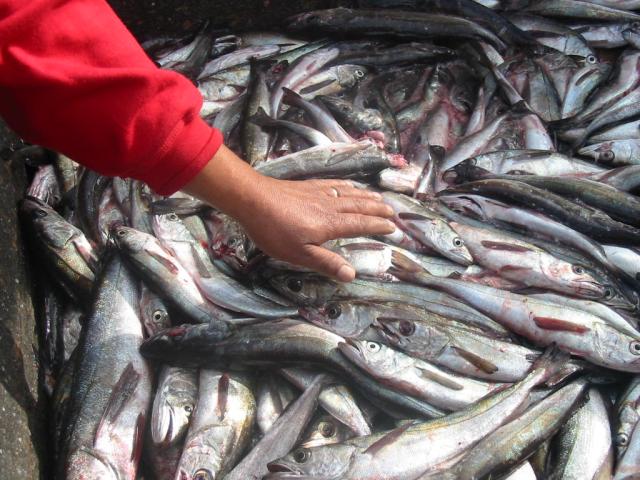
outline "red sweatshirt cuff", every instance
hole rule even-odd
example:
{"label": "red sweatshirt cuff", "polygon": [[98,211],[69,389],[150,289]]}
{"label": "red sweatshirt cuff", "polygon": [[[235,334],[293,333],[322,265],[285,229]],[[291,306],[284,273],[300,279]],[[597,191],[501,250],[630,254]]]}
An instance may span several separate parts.
{"label": "red sweatshirt cuff", "polygon": [[219,130],[212,128],[200,118],[198,117],[185,124],[181,122],[169,136],[159,155],[160,159],[152,171],[142,173],[140,177],[149,184],[153,190],[162,195],[169,195],[174,193],[192,180],[214,156],[224,141]]}

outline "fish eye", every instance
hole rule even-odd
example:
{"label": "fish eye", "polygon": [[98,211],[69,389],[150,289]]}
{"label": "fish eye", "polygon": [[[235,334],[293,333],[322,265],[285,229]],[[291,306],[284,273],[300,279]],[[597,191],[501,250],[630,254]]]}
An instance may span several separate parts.
{"label": "fish eye", "polygon": [[595,55],[591,54],[586,57],[586,62],[589,64],[593,64],[597,63],[597,59]]}
{"label": "fish eye", "polygon": [[326,311],[327,315],[330,319],[335,319],[339,317],[342,313],[341,307],[337,304],[331,304],[327,307]]}
{"label": "fish eye", "polygon": [[188,414],[191,414],[193,411],[193,407],[190,405],[186,405],[183,407],[184,411]]}
{"label": "fish eye", "polygon": [[365,74],[362,70],[358,69],[354,72],[355,77],[359,78],[363,78],[365,75]]}
{"label": "fish eye", "polygon": [[238,238],[236,237],[234,237],[229,239],[228,244],[231,247],[236,247],[239,243],[240,242]]}
{"label": "fish eye", "polygon": [[295,462],[300,463],[304,463],[308,461],[311,455],[310,451],[306,449],[299,449],[293,453],[293,458]]}
{"label": "fish eye", "polygon": [[635,355],[640,355],[640,342],[638,341],[632,341],[629,345],[630,352]]}
{"label": "fish eye", "polygon": [[122,229],[121,229],[117,231],[116,234],[118,237],[122,237],[126,236],[126,231]]}
{"label": "fish eye", "polygon": [[193,480],[213,480],[214,478],[212,474],[209,470],[205,469],[200,469],[193,475]]}
{"label": "fish eye", "polygon": [[163,319],[166,313],[161,310],[155,310],[152,315],[154,320],[159,321]]}
{"label": "fish eye", "polygon": [[614,293],[612,289],[607,287],[604,291],[604,299],[609,300],[614,297]]}
{"label": "fish eye", "polygon": [[301,291],[303,286],[302,280],[298,279],[289,279],[287,282],[287,287],[292,291],[297,293]]}
{"label": "fish eye", "polygon": [[606,150],[600,154],[600,160],[607,162],[611,162],[615,160],[615,152],[611,150]]}
{"label": "fish eye", "polygon": [[620,433],[615,437],[615,442],[617,446],[627,446],[629,441],[628,435],[624,433]]}
{"label": "fish eye", "polygon": [[172,213],[168,215],[168,219],[171,221],[177,221],[178,219],[178,215],[174,213]]}
{"label": "fish eye", "polygon": [[461,247],[463,246],[463,242],[461,238],[459,237],[457,237],[453,239],[453,245],[456,247]]}
{"label": "fish eye", "polygon": [[375,342],[367,342],[367,349],[371,352],[375,353],[381,350],[381,345]]}
{"label": "fish eye", "polygon": [[639,30],[640,28],[640,22],[634,22],[631,24],[631,28],[635,30]]}
{"label": "fish eye", "polygon": [[37,209],[33,211],[33,218],[43,218],[47,216],[47,212],[45,210],[39,209]]}
{"label": "fish eye", "polygon": [[578,275],[581,275],[585,273],[585,271],[583,267],[579,265],[574,265],[572,268],[573,272]]}
{"label": "fish eye", "polygon": [[322,422],[320,425],[320,432],[323,437],[328,438],[333,437],[336,431],[335,425],[329,422]]}
{"label": "fish eye", "polygon": [[406,320],[402,320],[399,325],[399,329],[400,333],[404,336],[408,336],[412,335],[415,331],[415,325],[413,322]]}

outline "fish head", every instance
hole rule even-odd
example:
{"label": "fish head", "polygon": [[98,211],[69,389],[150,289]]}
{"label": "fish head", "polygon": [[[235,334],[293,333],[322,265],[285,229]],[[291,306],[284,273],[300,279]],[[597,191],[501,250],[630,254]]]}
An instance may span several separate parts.
{"label": "fish head", "polygon": [[407,367],[403,361],[404,356],[398,352],[378,342],[366,340],[361,340],[347,339],[346,342],[342,342],[338,345],[339,351],[350,360],[361,368],[369,372],[375,372],[375,374],[389,375]]}
{"label": "fish head", "polygon": [[436,218],[432,236],[435,248],[443,255],[452,260],[463,265],[470,265],[474,263],[474,260],[464,241],[444,220]]}
{"label": "fish head", "polygon": [[302,448],[309,448],[326,445],[338,443],[342,442],[350,438],[349,431],[345,426],[330,415],[321,415],[316,421],[311,424],[303,438],[301,445]]}
{"label": "fish head", "polygon": [[622,330],[607,323],[598,323],[594,325],[597,341],[596,350],[598,354],[602,356],[603,365],[609,365],[617,370],[640,373],[640,333],[631,334],[632,327]]}
{"label": "fish head", "polygon": [[592,274],[588,268],[580,264],[561,261],[557,261],[549,265],[547,273],[551,278],[556,278],[565,282],[579,295],[588,298],[601,299],[612,295],[613,290],[599,282],[595,275]]}
{"label": "fish head", "polygon": [[197,388],[197,380],[195,371],[188,369],[164,367],[159,382],[158,390],[154,399],[150,423],[152,438],[155,444],[167,446],[174,445],[182,439],[186,434],[196,402]]}
{"label": "fish head", "polygon": [[141,292],[140,303],[141,318],[146,331],[149,336],[152,336],[161,331],[171,326],[170,316],[167,308],[164,302],[156,295],[146,288]]}
{"label": "fish head", "polygon": [[347,443],[343,443],[311,448],[298,448],[280,459],[270,462],[267,466],[271,474],[266,477],[272,480],[297,479],[336,480],[346,478],[346,474],[357,451],[356,447]]}
{"label": "fish head", "polygon": [[379,317],[374,321],[373,325],[385,339],[393,345],[400,346],[406,345],[408,341],[415,333],[417,327],[415,322],[411,320],[403,318],[395,318]]}
{"label": "fish head", "polygon": [[152,222],[154,232],[158,238],[169,241],[183,241],[186,235],[187,239],[191,235],[188,231],[178,215],[172,212],[167,214],[157,215],[153,215]]}
{"label": "fish head", "polygon": [[618,458],[619,460],[624,455],[627,449],[634,429],[640,420],[640,412],[638,409],[637,401],[633,401],[629,402],[624,402],[620,407],[618,413],[618,423],[614,433],[614,441]]}
{"label": "fish head", "polygon": [[307,320],[316,325],[344,337],[351,337],[356,336],[371,324],[367,313],[367,309],[366,305],[356,302],[330,302],[320,307],[304,307],[299,310],[300,315]]}
{"label": "fish head", "polygon": [[139,231],[132,228],[120,225],[115,225],[110,231],[111,238],[114,240],[118,248],[133,253],[139,252],[143,250],[149,239],[153,238],[152,236]]}
{"label": "fish head", "polygon": [[603,142],[601,143],[595,144],[584,147],[578,150],[579,155],[586,156],[598,162],[606,164],[614,164],[617,157],[613,142]]}
{"label": "fish head", "polygon": [[68,222],[55,211],[43,202],[34,198],[26,198],[21,204],[20,208],[23,216],[34,228],[38,236],[49,245],[58,249],[64,248],[73,239],[83,234],[77,228]]}
{"label": "fish head", "polygon": [[228,263],[234,268],[239,271],[244,269],[249,263],[251,258],[256,254],[256,247],[239,224],[235,220],[221,216],[221,220],[215,223],[215,227],[211,243],[211,248],[214,258],[221,259]]}
{"label": "fish head", "polygon": [[298,305],[312,305],[330,300],[338,289],[338,284],[322,276],[311,274],[307,274],[285,273],[272,276],[269,281],[272,287],[281,294]]}

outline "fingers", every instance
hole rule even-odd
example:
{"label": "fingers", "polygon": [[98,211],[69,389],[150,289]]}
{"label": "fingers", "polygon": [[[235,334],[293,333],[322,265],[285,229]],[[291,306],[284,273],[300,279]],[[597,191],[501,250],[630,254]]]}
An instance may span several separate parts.
{"label": "fingers", "polygon": [[380,200],[383,198],[379,193],[364,189],[354,187],[344,186],[333,186],[329,188],[328,192],[330,196],[344,198],[358,198]]}
{"label": "fingers", "polygon": [[366,215],[387,218],[392,217],[394,213],[393,209],[388,205],[378,200],[359,198],[341,198],[336,201],[336,208],[338,212],[342,213]]}
{"label": "fingers", "polygon": [[330,239],[343,238],[352,238],[361,236],[378,235],[385,235],[393,233],[396,228],[395,224],[391,221],[377,216],[373,216],[358,214],[349,214],[336,215],[337,222],[334,226],[331,233]]}
{"label": "fingers", "polygon": [[323,180],[309,180],[304,183],[311,185],[331,197],[353,197],[360,198],[381,199],[382,197],[379,193],[369,190],[355,187],[352,182],[345,180],[340,180],[327,179]]}
{"label": "fingers", "polygon": [[339,255],[324,248],[313,245],[306,245],[304,252],[304,266],[309,268],[317,272],[336,279],[342,282],[349,282],[355,279],[356,273],[354,268],[343,258]]}

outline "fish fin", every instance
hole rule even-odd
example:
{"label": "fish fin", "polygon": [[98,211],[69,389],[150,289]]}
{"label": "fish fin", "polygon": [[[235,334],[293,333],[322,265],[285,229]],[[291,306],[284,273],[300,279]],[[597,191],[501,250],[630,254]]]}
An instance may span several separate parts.
{"label": "fish fin", "polygon": [[413,422],[409,422],[397,428],[390,431],[382,437],[369,446],[363,453],[367,454],[374,455],[386,446],[391,444],[413,425]]}
{"label": "fish fin", "polygon": [[210,278],[212,277],[210,269],[207,266],[204,261],[201,257],[200,254],[192,243],[191,248],[196,267],[200,276],[203,278]]}
{"label": "fish fin", "polygon": [[418,366],[414,367],[419,371],[420,376],[433,381],[445,387],[450,389],[459,391],[463,389],[463,385],[460,384],[450,379],[445,376],[431,370]]}
{"label": "fish fin", "polygon": [[424,267],[410,258],[406,255],[398,251],[394,250],[391,255],[392,259],[392,265],[395,267],[404,271],[416,273],[425,272]]}
{"label": "fish fin", "polygon": [[219,421],[224,421],[226,415],[229,389],[229,373],[223,373],[220,378],[218,382],[218,391],[217,414]]}
{"label": "fish fin", "polygon": [[529,252],[534,251],[527,247],[520,245],[503,242],[499,242],[484,240],[486,241],[481,241],[481,245],[488,249],[495,250],[500,250],[512,252]]}
{"label": "fish fin", "polygon": [[168,258],[156,253],[156,252],[145,249],[145,252],[155,260],[169,270],[174,275],[178,273],[179,269],[175,263]]}
{"label": "fish fin", "polygon": [[132,399],[134,393],[140,380],[140,374],[136,371],[130,362],[121,375],[118,381],[113,388],[102,416],[95,431],[94,440],[94,447],[103,432],[103,431],[115,422],[128,402]]}
{"label": "fish fin", "polygon": [[358,251],[362,250],[377,251],[381,251],[387,248],[386,244],[370,242],[358,242],[356,243],[352,243],[339,247],[348,251]]}
{"label": "fish fin", "polygon": [[545,330],[556,331],[563,331],[582,334],[590,331],[591,330],[588,326],[581,325],[565,320],[549,317],[534,317],[533,320],[538,327]]}
{"label": "fish fin", "polygon": [[144,440],[144,436],[146,421],[146,417],[144,413],[140,412],[136,421],[136,425],[134,435],[131,456],[131,461],[137,465],[141,457]]}
{"label": "fish fin", "polygon": [[478,355],[474,353],[461,348],[456,346],[451,347],[463,358],[477,368],[482,371],[488,374],[492,374],[497,372],[499,370],[497,366],[490,361],[485,359]]}
{"label": "fish fin", "polygon": [[277,122],[272,119],[263,108],[264,107],[259,107],[255,114],[248,118],[248,121],[257,125],[261,127],[273,127],[277,126]]}
{"label": "fish fin", "polygon": [[282,98],[282,102],[288,105],[296,106],[301,102],[302,98],[298,93],[286,87],[282,87],[283,94]]}

